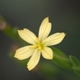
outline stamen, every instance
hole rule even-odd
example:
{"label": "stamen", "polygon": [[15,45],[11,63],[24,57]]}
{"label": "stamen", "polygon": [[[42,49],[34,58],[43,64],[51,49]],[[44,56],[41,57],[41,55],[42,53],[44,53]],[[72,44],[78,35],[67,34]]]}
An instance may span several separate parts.
{"label": "stamen", "polygon": [[42,50],[42,47],[38,47],[39,50]]}
{"label": "stamen", "polygon": [[30,47],[28,48],[33,49],[37,47],[37,45],[28,46]]}
{"label": "stamen", "polygon": [[31,46],[28,47],[31,49],[38,48],[40,50],[44,49],[43,48],[43,46],[39,39],[40,38],[36,38],[36,41],[37,43]]}

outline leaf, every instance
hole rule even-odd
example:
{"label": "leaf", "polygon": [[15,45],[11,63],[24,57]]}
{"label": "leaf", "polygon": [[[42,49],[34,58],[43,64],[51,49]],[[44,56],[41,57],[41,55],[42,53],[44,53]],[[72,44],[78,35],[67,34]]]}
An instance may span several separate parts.
{"label": "leaf", "polygon": [[73,71],[80,77],[80,67],[72,67]]}
{"label": "leaf", "polygon": [[17,27],[13,28],[8,24],[4,30],[2,31],[12,39],[14,40],[18,37],[17,32]]}
{"label": "leaf", "polygon": [[70,58],[70,60],[73,66],[76,67],[80,67],[80,62],[77,58],[73,56],[69,56]]}
{"label": "leaf", "polygon": [[75,73],[79,76],[80,76],[80,62],[77,58],[73,56],[69,56],[70,58],[70,60],[73,66],[72,68]]}
{"label": "leaf", "polygon": [[63,52],[56,48],[52,48],[54,54],[53,61],[60,66],[67,69],[71,69],[71,64],[68,58]]}

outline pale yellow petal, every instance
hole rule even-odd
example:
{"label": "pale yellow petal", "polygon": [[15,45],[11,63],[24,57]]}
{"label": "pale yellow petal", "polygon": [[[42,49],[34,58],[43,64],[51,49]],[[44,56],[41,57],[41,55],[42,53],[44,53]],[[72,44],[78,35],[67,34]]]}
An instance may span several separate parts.
{"label": "pale yellow petal", "polygon": [[20,60],[23,60],[28,58],[33,54],[34,50],[35,49],[30,49],[29,46],[27,46],[17,49],[15,54],[14,57]]}
{"label": "pale yellow petal", "polygon": [[39,38],[41,41],[45,39],[49,34],[51,30],[51,23],[49,21],[48,17],[44,19],[41,24],[39,30]]}
{"label": "pale yellow petal", "polygon": [[45,39],[43,42],[46,46],[49,46],[59,44],[64,38],[66,34],[64,33],[56,33],[52,35]]}
{"label": "pale yellow petal", "polygon": [[18,30],[18,33],[21,38],[27,42],[31,44],[35,44],[36,40],[36,37],[34,33],[27,29],[22,29],[24,30]]}
{"label": "pale yellow petal", "polygon": [[44,47],[44,50],[42,50],[42,56],[46,59],[52,59],[53,57],[53,51],[48,47]]}
{"label": "pale yellow petal", "polygon": [[38,63],[40,59],[40,51],[36,50],[33,54],[27,65],[28,70],[32,70]]}

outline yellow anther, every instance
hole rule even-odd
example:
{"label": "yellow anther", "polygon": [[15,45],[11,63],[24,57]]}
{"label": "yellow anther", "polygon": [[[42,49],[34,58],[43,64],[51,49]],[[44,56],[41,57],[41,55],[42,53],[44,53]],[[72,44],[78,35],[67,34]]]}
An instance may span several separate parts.
{"label": "yellow anther", "polygon": [[38,47],[36,46],[38,45],[33,45],[28,47],[31,49]]}
{"label": "yellow anther", "polygon": [[42,50],[42,47],[39,46],[38,49],[41,50]]}
{"label": "yellow anther", "polygon": [[43,48],[43,46],[39,39],[40,38],[36,38],[37,42],[36,40],[37,43],[34,45],[28,47],[31,49],[38,48],[40,50],[44,49]]}

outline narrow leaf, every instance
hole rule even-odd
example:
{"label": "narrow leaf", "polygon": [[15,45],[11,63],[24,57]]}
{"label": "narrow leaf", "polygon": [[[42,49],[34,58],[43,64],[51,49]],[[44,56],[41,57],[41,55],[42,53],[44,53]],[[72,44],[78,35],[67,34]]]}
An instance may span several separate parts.
{"label": "narrow leaf", "polygon": [[70,58],[70,60],[73,66],[76,67],[80,67],[80,62],[77,58],[73,56],[69,56]]}
{"label": "narrow leaf", "polygon": [[71,64],[68,58],[63,52],[56,48],[52,48],[54,54],[53,61],[60,66],[67,69],[71,69]]}
{"label": "narrow leaf", "polygon": [[77,58],[73,56],[69,56],[70,58],[70,60],[73,66],[72,68],[75,73],[79,76],[80,76],[80,62]]}
{"label": "narrow leaf", "polygon": [[73,71],[80,77],[80,67],[72,67]]}

